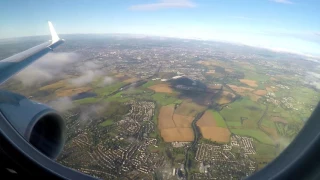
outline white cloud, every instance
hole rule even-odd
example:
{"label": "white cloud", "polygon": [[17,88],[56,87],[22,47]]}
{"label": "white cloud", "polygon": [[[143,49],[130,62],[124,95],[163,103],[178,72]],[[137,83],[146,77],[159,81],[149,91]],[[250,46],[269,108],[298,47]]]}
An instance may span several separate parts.
{"label": "white cloud", "polygon": [[[71,84],[78,87],[86,85],[94,81],[97,77],[105,75],[102,65],[95,61],[90,61],[82,62],[81,58],[78,54],[72,53],[49,53],[41,58],[32,65],[28,67],[24,70],[18,73],[14,78],[22,82],[26,86],[31,86],[38,85],[61,78],[65,78],[67,74],[70,74],[70,72],[75,73],[79,76],[69,79],[68,80]],[[114,81],[111,77],[105,76],[100,86],[105,86],[110,84]]]}
{"label": "white cloud", "polygon": [[[97,77],[99,77],[104,76],[105,73],[102,68],[103,68],[99,62],[95,61],[88,61],[86,62],[81,64],[76,67],[76,71],[79,73],[80,73],[78,77],[70,79],[69,78],[69,82],[73,85],[78,87],[86,85],[93,82]],[[101,84],[101,86],[105,86],[110,84],[114,81],[113,80],[111,77],[105,76],[103,80]]]}
{"label": "white cloud", "polygon": [[62,73],[64,67],[65,67],[78,60],[79,58],[78,54],[72,53],[48,53],[48,54],[42,57],[32,65],[28,67],[24,70],[18,73],[14,78],[20,81],[26,86],[32,86],[39,83],[43,83],[54,79]]}
{"label": "white cloud", "polygon": [[305,77],[305,83],[310,85],[319,90],[320,90],[320,74],[313,72],[308,72],[306,76]]}
{"label": "white cloud", "polygon": [[277,3],[288,4],[293,4],[293,2],[289,0],[270,0]]}
{"label": "white cloud", "polygon": [[98,74],[93,71],[88,71],[86,72],[80,76],[76,78],[74,78],[69,80],[70,82],[71,83],[76,86],[81,87],[79,86],[83,86],[92,82],[96,76]]}
{"label": "white cloud", "polygon": [[113,81],[113,78],[106,76],[103,80],[102,85],[105,86],[110,84],[113,83],[114,79]]}
{"label": "white cloud", "polygon": [[108,103],[105,103],[101,104],[96,104],[88,106],[81,108],[79,119],[81,127],[91,123],[93,119],[93,117],[97,117],[108,108]]}
{"label": "white cloud", "polygon": [[155,10],[169,8],[192,8],[196,6],[197,5],[189,0],[159,0],[161,1],[156,3],[144,4],[134,5],[128,8],[131,10]]}
{"label": "white cloud", "polygon": [[89,70],[95,70],[100,68],[99,64],[96,63],[98,62],[88,61],[82,64],[78,67],[78,71],[83,72]]}
{"label": "white cloud", "polygon": [[60,98],[59,98],[53,101],[49,102],[49,105],[56,110],[60,112],[63,112],[68,110],[72,108],[73,106],[72,100],[68,97],[62,97]]}

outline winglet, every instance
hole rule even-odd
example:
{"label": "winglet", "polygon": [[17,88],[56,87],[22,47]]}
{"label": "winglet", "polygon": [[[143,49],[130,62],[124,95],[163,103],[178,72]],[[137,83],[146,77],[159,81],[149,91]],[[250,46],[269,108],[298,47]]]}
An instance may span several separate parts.
{"label": "winglet", "polygon": [[52,39],[52,42],[51,43],[53,44],[58,41],[60,40],[60,39],[57,34],[51,22],[49,20],[48,23],[51,35]]}

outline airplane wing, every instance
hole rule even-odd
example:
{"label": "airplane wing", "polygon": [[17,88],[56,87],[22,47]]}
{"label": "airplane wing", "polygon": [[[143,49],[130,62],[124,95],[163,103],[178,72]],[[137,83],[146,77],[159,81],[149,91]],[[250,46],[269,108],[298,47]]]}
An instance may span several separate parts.
{"label": "airplane wing", "polygon": [[51,51],[56,47],[63,43],[65,41],[62,39],[60,39],[55,30],[51,22],[50,21],[48,22],[51,35],[51,41],[46,42],[31,48],[27,50],[7,58],[0,61],[0,84],[4,83],[7,80],[12,76],[14,75],[34,62],[41,57]]}

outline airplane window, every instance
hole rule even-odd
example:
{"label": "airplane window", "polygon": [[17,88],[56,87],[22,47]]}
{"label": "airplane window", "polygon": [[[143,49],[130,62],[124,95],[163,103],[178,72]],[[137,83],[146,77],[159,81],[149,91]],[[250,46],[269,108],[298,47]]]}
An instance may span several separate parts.
{"label": "airplane window", "polygon": [[[19,14],[3,9],[0,33],[0,60],[55,38],[62,38],[64,42],[1,85],[0,98],[0,110],[18,131],[37,149],[63,165],[93,176],[105,179],[242,179],[260,170],[280,154],[296,136],[310,116],[320,99],[320,52],[320,25],[316,23],[320,14],[316,9],[320,4],[316,1],[288,0],[232,1],[162,0],[140,1],[53,1],[30,2],[26,1],[0,2],[1,5],[18,7]],[[52,33],[46,26],[47,19],[52,21],[59,36],[43,35]],[[0,68],[7,65],[0,61]]]}

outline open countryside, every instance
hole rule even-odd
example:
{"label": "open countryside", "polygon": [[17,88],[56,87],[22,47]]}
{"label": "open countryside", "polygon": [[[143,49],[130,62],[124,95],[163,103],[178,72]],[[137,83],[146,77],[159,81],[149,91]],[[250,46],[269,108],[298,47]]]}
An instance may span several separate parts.
{"label": "open countryside", "polygon": [[[34,100],[45,102],[60,111],[66,120],[67,128],[66,146],[57,161],[64,165],[103,179],[184,179],[208,179],[217,176],[227,179],[242,179],[262,168],[281,153],[299,132],[320,99],[318,86],[316,82],[320,72],[316,68],[316,62],[306,60],[302,56],[265,51],[251,47],[181,39],[123,38],[103,36],[92,41],[73,38],[64,46],[59,47],[54,53],[79,52],[80,59],[73,64],[61,68],[60,73],[44,83],[40,81],[30,86],[24,86],[22,82],[16,79],[10,80],[4,85],[5,89],[21,93]],[[290,67],[285,66],[290,63]]]}

